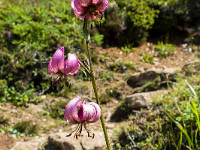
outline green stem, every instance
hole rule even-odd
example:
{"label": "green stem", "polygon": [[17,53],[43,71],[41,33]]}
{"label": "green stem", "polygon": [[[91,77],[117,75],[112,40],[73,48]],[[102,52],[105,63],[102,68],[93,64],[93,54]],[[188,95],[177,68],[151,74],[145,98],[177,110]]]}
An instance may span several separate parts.
{"label": "green stem", "polygon": [[[89,48],[89,42],[87,39],[86,44],[86,49],[89,60],[90,66],[90,73],[92,82],[93,88],[95,95],[97,104],[101,107],[100,105],[99,98],[96,85],[95,79],[93,71],[92,62],[90,53]],[[106,145],[107,145],[107,149],[110,150],[110,146],[107,132],[103,116],[102,114],[100,118],[101,120],[101,122],[105,137]]]}

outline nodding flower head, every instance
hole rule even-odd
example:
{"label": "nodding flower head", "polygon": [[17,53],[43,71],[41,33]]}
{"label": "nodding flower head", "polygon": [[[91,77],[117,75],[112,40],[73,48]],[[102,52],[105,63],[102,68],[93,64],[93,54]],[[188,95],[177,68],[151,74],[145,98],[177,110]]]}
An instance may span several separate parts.
{"label": "nodding flower head", "polygon": [[108,0],[72,0],[71,3],[71,5],[74,11],[76,16],[80,19],[82,20],[86,19],[88,22],[88,20],[92,20],[98,18],[102,18],[103,14],[105,10],[108,5]]}
{"label": "nodding flower head", "polygon": [[64,117],[66,121],[72,124],[78,124],[77,128],[68,135],[66,136],[70,136],[73,132],[77,131],[76,132],[74,136],[74,137],[78,138],[79,135],[80,137],[82,130],[82,125],[84,125],[84,127],[86,130],[88,134],[88,137],[90,137],[94,138],[94,133],[92,133],[87,129],[86,124],[91,123],[97,122],[99,119],[101,115],[101,110],[98,104],[97,104],[93,102],[85,103],[87,99],[82,100],[84,101],[80,101],[81,99],[82,98],[78,96],[76,97],[67,103],[64,113]]}
{"label": "nodding flower head", "polygon": [[61,76],[66,76],[73,75],[77,73],[80,66],[78,61],[78,57],[74,54],[72,54],[68,53],[67,57],[64,57],[64,47],[59,47],[54,54],[50,61],[48,66],[48,70],[53,74],[59,74]]}

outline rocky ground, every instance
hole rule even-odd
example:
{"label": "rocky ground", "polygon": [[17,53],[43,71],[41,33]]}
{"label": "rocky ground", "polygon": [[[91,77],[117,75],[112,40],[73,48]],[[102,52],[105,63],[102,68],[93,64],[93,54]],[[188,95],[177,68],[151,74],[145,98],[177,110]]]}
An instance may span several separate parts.
{"label": "rocky ground", "polygon": [[[124,98],[126,102],[130,105],[131,112],[139,112],[142,108],[142,114],[151,113],[153,98],[168,92],[166,88],[171,82],[175,82],[175,77],[178,71],[179,73],[186,64],[190,64],[197,61],[199,56],[198,51],[190,51],[189,49],[185,49],[182,45],[177,47],[174,53],[163,59],[156,56],[156,52],[153,48],[155,45],[151,43],[145,43],[137,49],[127,53],[118,48],[114,47],[109,48],[95,47],[96,55],[101,57],[100,58],[101,63],[95,65],[95,75],[99,77],[99,72],[103,71],[108,72],[108,68],[105,67],[116,62],[133,62],[136,68],[123,71],[123,68],[116,71],[114,70],[109,70],[113,75],[111,81],[105,81],[97,77],[97,84],[99,89],[99,93],[104,93],[107,88],[117,88],[122,95],[118,97],[111,97],[111,100],[105,104],[102,104],[103,115],[105,119],[109,137],[112,146],[115,140],[115,131],[119,129],[120,126],[125,126],[132,123],[128,118],[128,116],[122,112],[117,107],[122,99]],[[61,100],[68,101],[62,97],[52,97],[49,95],[42,95],[43,101],[36,105],[31,103],[28,108],[24,108],[16,107],[8,103],[0,105],[0,113],[4,118],[8,118],[8,125],[12,126],[18,122],[26,120],[31,120],[34,124],[38,124],[40,128],[40,132],[38,136],[28,137],[21,136],[16,138],[14,138],[12,133],[6,132],[7,133],[0,132],[0,150],[6,150],[10,149],[15,150],[34,150],[39,149],[55,150],[63,149],[61,150],[75,149],[79,150],[84,149],[90,150],[95,149],[106,149],[106,147],[100,121],[90,125],[88,127],[91,131],[95,133],[95,138],[93,139],[87,137],[87,133],[83,131],[82,135],[79,139],[75,139],[73,136],[69,137],[65,137],[77,126],[73,125],[67,124],[64,119],[55,120],[48,115],[44,115],[44,106],[50,105],[53,102]],[[143,62],[142,56],[145,52],[149,56],[153,56],[154,58],[152,63]],[[87,80],[82,83],[88,84],[90,89],[87,95],[91,100],[94,97],[91,85]],[[159,84],[143,87],[149,81],[153,81],[156,83],[159,77]],[[76,81],[72,80],[72,84],[76,84]],[[187,66],[183,69],[187,70]],[[1,128],[4,125],[0,125]],[[7,130],[5,129],[1,131]]]}

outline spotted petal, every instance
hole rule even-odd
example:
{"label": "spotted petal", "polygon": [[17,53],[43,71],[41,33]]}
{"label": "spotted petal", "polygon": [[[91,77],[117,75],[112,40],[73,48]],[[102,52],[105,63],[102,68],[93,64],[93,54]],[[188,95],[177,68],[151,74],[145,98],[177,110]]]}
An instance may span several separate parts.
{"label": "spotted petal", "polygon": [[74,118],[78,118],[77,107],[78,103],[81,103],[79,102],[81,99],[82,98],[78,96],[74,98],[75,99],[70,100],[66,106],[64,113],[64,117],[66,121],[70,122],[72,124],[76,124],[80,122],[78,121]]}
{"label": "spotted petal", "polygon": [[68,58],[65,62],[65,73],[68,75],[73,75],[77,73],[79,69],[80,66],[78,61],[78,57],[74,54],[72,54],[68,53]]}
{"label": "spotted petal", "polygon": [[48,66],[48,70],[52,73],[55,74],[59,71],[64,72],[65,65],[64,60],[64,47],[59,47],[54,54],[50,61]]}
{"label": "spotted petal", "polygon": [[95,7],[96,5],[96,9],[97,9],[101,12],[103,13],[108,5],[108,0],[96,0],[98,2],[96,2],[93,0],[93,4],[95,2],[96,4]]}
{"label": "spotted petal", "polygon": [[91,114],[90,118],[88,118],[87,123],[93,123],[99,120],[101,116],[101,109],[98,104],[94,103],[95,102],[91,102],[86,105],[88,105],[92,107],[93,108],[93,112]]}

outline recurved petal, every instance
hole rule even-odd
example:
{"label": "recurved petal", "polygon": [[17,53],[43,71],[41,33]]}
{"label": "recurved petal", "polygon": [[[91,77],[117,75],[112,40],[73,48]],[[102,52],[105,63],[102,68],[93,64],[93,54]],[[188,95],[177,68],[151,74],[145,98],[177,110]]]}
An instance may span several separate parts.
{"label": "recurved petal", "polygon": [[71,124],[75,124],[80,123],[74,118],[77,118],[78,114],[77,113],[77,105],[81,102],[79,102],[81,99],[82,98],[78,96],[69,101],[67,105],[66,106],[64,113],[64,117],[67,122],[68,120]]}
{"label": "recurved petal", "polygon": [[91,20],[90,14],[86,9],[85,11],[77,12],[79,11],[74,11],[75,14],[79,19],[84,20],[86,16],[86,20]]}
{"label": "recurved petal", "polygon": [[82,0],[72,0],[71,5],[74,10],[78,12],[80,12],[84,11],[87,6],[88,8],[88,5],[83,3]]}
{"label": "recurved petal", "polygon": [[85,116],[84,114],[84,119],[88,124],[88,120],[92,119],[96,113],[96,111],[94,107],[92,105],[84,104],[84,110],[85,114],[84,112]]}
{"label": "recurved petal", "polygon": [[80,66],[78,61],[78,57],[74,54],[72,54],[68,53],[68,58],[65,62],[66,66],[65,65],[65,70],[64,70],[67,75],[72,75],[78,72]]}
{"label": "recurved petal", "polygon": [[58,71],[59,70],[63,72],[64,72],[64,64],[65,66],[64,61],[64,47],[59,47],[54,54],[49,63],[49,64],[48,68],[51,73],[57,73]]}
{"label": "recurved petal", "polygon": [[68,75],[73,75],[77,73],[78,73],[80,65],[80,64],[76,67],[78,68],[74,68],[70,73],[69,71]]}
{"label": "recurved petal", "polygon": [[54,67],[53,69],[52,64],[52,57],[49,63],[48,68],[48,69],[52,74],[56,74],[58,71],[58,67]]}
{"label": "recurved petal", "polygon": [[100,12],[104,12],[106,8],[108,5],[108,0],[99,0],[96,5],[96,10],[97,8]]}
{"label": "recurved petal", "polygon": [[76,9],[74,5],[74,0],[72,0],[71,3],[71,5],[72,9],[76,11]]}
{"label": "recurved petal", "polygon": [[90,117],[87,119],[87,123],[91,123],[95,122],[99,120],[101,116],[101,109],[98,104],[97,104],[93,102],[89,102],[91,103],[85,104],[91,106],[93,110],[89,111],[92,113],[90,113]]}
{"label": "recurved petal", "polygon": [[85,0],[85,4],[88,5],[92,4],[92,0]]}

